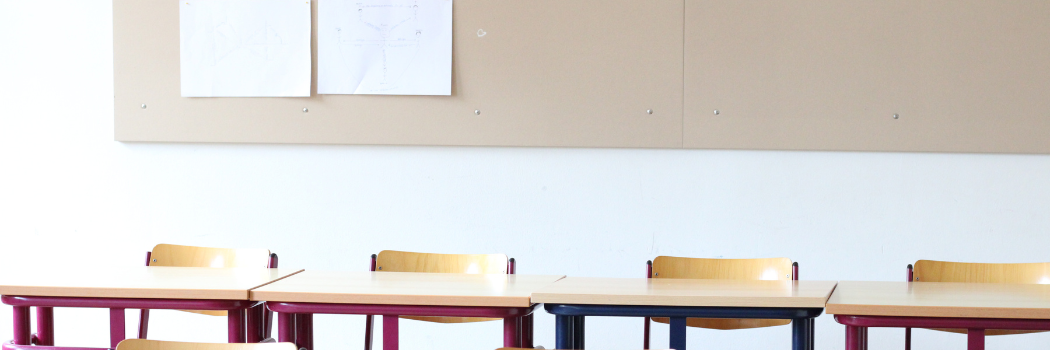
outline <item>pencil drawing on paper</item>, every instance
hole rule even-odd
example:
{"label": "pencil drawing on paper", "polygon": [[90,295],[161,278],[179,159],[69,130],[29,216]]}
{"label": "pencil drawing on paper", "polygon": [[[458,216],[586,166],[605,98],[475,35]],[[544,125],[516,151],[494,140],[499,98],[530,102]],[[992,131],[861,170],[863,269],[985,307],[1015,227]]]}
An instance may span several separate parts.
{"label": "pencil drawing on paper", "polygon": [[189,97],[246,96],[306,96],[310,95],[311,65],[310,38],[311,27],[310,4],[295,0],[180,0],[180,41],[182,96]]}
{"label": "pencil drawing on paper", "polygon": [[318,18],[318,93],[377,94],[420,94],[441,95],[451,88],[451,0],[328,0],[319,3]]}

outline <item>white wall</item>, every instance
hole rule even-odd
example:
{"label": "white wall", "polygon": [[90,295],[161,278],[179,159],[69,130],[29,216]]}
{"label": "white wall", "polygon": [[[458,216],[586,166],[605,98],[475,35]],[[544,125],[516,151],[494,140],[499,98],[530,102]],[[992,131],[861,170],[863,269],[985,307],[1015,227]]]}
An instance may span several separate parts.
{"label": "white wall", "polygon": [[[144,251],[161,242],[211,246],[267,247],[280,254],[282,266],[312,269],[366,269],[368,254],[384,249],[461,253],[504,252],[519,259],[519,273],[641,277],[645,260],[661,254],[700,257],[757,257],[786,256],[800,262],[802,279],[841,280],[903,280],[905,265],[919,258],[998,262],[1046,261],[1050,233],[1050,157],[1010,155],[506,148],[383,147],[117,143],[113,141],[111,3],[105,0],[49,1],[2,0],[0,12],[0,270],[74,264],[107,266],[142,265]],[[491,349],[501,345],[501,324],[437,325],[406,321],[401,332],[404,349]],[[738,331],[689,330],[692,348],[789,349],[790,327]],[[159,339],[225,341],[225,319],[157,311],[152,334]],[[58,345],[107,346],[107,313],[103,310],[57,310]],[[641,346],[641,319],[589,318],[589,348],[635,349]],[[321,316],[315,321],[319,349],[360,348],[364,336],[361,316]],[[959,349],[965,345],[965,336],[917,330],[916,349]],[[818,349],[841,349],[844,328],[825,315],[818,320]],[[1050,334],[989,338],[989,349],[1042,348]],[[900,348],[903,337],[901,330],[872,330],[870,337],[874,348]],[[537,344],[553,347],[553,317],[541,312],[537,320]],[[10,339],[10,307],[0,305],[0,338]],[[655,347],[667,347],[666,325],[657,325],[654,333]]]}

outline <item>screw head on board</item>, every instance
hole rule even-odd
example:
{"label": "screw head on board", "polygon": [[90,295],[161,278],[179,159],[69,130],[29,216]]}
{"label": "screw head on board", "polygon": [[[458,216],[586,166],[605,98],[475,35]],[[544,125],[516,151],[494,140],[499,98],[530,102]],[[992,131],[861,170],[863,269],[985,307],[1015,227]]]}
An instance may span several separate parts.
{"label": "screw head on board", "polygon": [[893,114],[893,119],[899,119],[899,114],[895,114],[897,113]]}
{"label": "screw head on board", "polygon": [[653,114],[653,110],[652,109],[649,109],[646,111],[648,115],[649,113],[650,115]]}
{"label": "screw head on board", "polygon": [[719,115],[720,113],[720,111],[716,109],[716,110],[713,111],[714,116],[715,115]]}
{"label": "screw head on board", "polygon": [[480,115],[481,113],[481,111],[479,110],[475,110],[474,113],[476,115]]}
{"label": "screw head on board", "polygon": [[142,109],[146,109],[147,107],[147,105],[145,104],[141,104],[140,107]]}
{"label": "screw head on board", "polygon": [[305,108],[305,106],[302,110],[304,113],[308,113],[309,112],[308,108]]}

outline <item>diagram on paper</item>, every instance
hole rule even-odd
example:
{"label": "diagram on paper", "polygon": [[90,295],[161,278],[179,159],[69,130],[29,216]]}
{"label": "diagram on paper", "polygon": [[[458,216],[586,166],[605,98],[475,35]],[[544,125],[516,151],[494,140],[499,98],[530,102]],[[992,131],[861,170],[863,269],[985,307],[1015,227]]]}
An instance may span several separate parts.
{"label": "diagram on paper", "polygon": [[308,2],[297,0],[180,0],[180,40],[181,88],[183,97],[258,96],[309,96],[311,79],[310,23],[310,6]]}
{"label": "diagram on paper", "polygon": [[318,4],[318,94],[451,95],[452,0],[321,0]]}

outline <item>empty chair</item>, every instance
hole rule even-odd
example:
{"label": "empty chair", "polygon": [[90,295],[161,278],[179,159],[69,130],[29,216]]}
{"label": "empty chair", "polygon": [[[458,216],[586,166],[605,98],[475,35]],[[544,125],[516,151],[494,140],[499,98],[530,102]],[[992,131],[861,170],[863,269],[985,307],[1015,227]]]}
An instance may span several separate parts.
{"label": "empty chair", "polygon": [[[394,272],[458,273],[483,274],[514,274],[514,259],[510,259],[504,254],[441,254],[408,252],[385,250],[372,257],[371,271]],[[478,322],[502,320],[498,318],[441,317],[401,316],[400,318],[439,323],[455,323]],[[369,314],[366,318],[366,327],[365,350],[371,350],[374,316]],[[531,335],[532,314],[524,318],[522,333]],[[531,346],[531,336],[525,336],[528,342]]]}
{"label": "empty chair", "polygon": [[[1043,284],[1050,283],[1050,263],[978,263],[950,262],[927,260],[919,260],[913,265],[907,265],[907,278],[909,282],[945,282]],[[985,335],[1001,335],[1035,333],[1044,331],[1024,330],[1000,330],[990,329],[985,331]],[[911,350],[911,328],[905,328],[905,350]],[[939,331],[967,334],[967,329],[933,329]]]}
{"label": "empty chair", "polygon": [[[660,256],[648,263],[648,278],[694,279],[724,279],[747,280],[798,280],[797,269],[799,265],[786,258],[738,259],[713,259]],[[790,324],[791,320],[773,319],[729,319],[707,318],[687,318],[686,325],[690,327],[726,330],[756,328],[785,325]],[[646,317],[644,323],[644,349],[649,349],[650,340],[650,318]],[[653,317],[651,321],[661,323],[669,323],[668,318],[659,318]]]}
{"label": "empty chair", "polygon": [[[277,255],[265,249],[241,249],[219,248],[188,246],[165,244],[158,244],[151,251],[147,252],[147,266],[192,267],[226,268],[243,267],[277,268],[278,260]],[[272,320],[272,312],[266,310],[264,303],[260,302],[247,310],[248,324],[249,328],[246,338],[249,343],[263,341],[270,337]],[[146,340],[148,331],[149,309],[142,309],[140,315],[138,337]],[[182,310],[188,312],[214,316],[227,316],[227,311],[217,310]]]}

